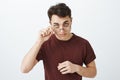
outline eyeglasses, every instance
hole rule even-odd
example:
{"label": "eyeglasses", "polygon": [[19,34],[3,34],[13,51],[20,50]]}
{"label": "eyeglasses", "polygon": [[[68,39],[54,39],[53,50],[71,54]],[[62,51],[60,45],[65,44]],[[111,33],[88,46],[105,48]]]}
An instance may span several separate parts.
{"label": "eyeglasses", "polygon": [[57,23],[54,23],[53,26],[55,29],[64,28],[65,28],[69,27],[69,23],[64,23],[61,25]]}

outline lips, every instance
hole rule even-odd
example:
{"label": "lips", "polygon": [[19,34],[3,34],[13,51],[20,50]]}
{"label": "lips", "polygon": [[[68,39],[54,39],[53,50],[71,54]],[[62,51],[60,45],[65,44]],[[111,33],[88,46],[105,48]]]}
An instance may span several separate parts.
{"label": "lips", "polygon": [[64,36],[67,34],[60,34],[58,35]]}

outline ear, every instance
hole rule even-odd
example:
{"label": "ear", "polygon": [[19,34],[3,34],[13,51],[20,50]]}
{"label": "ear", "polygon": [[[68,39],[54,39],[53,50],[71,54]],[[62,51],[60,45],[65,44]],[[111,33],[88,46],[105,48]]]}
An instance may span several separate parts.
{"label": "ear", "polygon": [[73,19],[71,16],[71,21],[72,23],[72,19]]}
{"label": "ear", "polygon": [[49,22],[51,26],[51,21],[49,21]]}
{"label": "ear", "polygon": [[52,29],[53,29],[51,21],[49,21],[49,23]]}

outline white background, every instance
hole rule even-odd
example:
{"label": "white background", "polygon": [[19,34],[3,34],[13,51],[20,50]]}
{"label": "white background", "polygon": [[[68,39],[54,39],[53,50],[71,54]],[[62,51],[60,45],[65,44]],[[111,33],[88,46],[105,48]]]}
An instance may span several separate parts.
{"label": "white background", "polygon": [[0,80],[44,80],[44,72],[42,62],[41,62],[34,67],[28,74],[24,74],[20,72],[20,68],[21,62],[24,56],[32,46],[35,42],[37,38],[37,34],[40,29],[43,28],[47,27],[49,24],[49,20],[47,15],[47,11],[50,6],[59,2],[64,2],[71,8],[72,12],[73,21],[72,28],[72,32],[73,32],[78,35],[87,39],[91,44],[94,49],[95,52],[97,57],[96,62],[98,72],[97,76],[93,79],[85,78],[82,80],[120,80],[119,72],[120,70],[120,64],[119,60],[120,56],[120,31],[120,1],[118,0],[0,0]]}

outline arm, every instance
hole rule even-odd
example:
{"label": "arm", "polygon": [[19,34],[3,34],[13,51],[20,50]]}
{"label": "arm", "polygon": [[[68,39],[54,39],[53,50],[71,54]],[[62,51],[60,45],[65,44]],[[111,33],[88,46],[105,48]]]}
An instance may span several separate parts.
{"label": "arm", "polygon": [[38,41],[36,41],[36,42],[26,55],[24,56],[21,66],[21,72],[26,73],[27,73],[35,66],[38,61],[37,62],[36,57],[40,48],[42,44],[42,42]]}
{"label": "arm", "polygon": [[76,72],[80,75],[86,77],[92,78],[96,76],[97,72],[96,68],[95,61],[92,61],[92,62],[86,65],[86,67],[83,67],[79,65],[76,65]]}
{"label": "arm", "polygon": [[71,73],[75,73],[75,72],[80,75],[86,77],[92,78],[96,76],[97,71],[96,70],[95,62],[93,61],[90,63],[85,66],[87,67],[82,67],[82,66],[75,64],[69,61],[64,61],[66,62],[59,63],[58,67],[58,71],[59,69],[61,73],[64,74]]}
{"label": "arm", "polygon": [[47,40],[49,39],[52,34],[52,31],[50,27],[49,27],[45,29],[40,31],[40,33],[38,39],[33,46],[26,55],[25,55],[21,64],[21,72],[26,73],[27,73],[35,66],[38,61],[37,62],[36,57],[40,49],[42,44]]}

